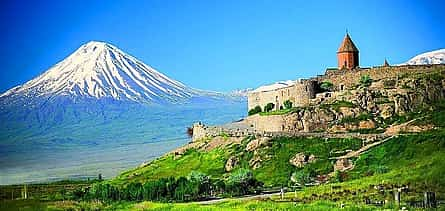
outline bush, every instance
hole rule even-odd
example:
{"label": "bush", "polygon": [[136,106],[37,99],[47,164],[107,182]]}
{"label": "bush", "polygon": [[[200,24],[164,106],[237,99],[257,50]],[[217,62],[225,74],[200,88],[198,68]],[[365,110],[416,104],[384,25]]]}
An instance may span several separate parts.
{"label": "bush", "polygon": [[324,81],[320,84],[320,88],[324,91],[332,91],[333,87],[333,83],[329,81]]}
{"label": "bush", "polygon": [[360,85],[363,87],[369,87],[372,83],[373,82],[372,78],[368,75],[362,75],[360,79]]}
{"label": "bush", "polygon": [[272,109],[276,106],[272,103],[268,103],[264,108],[264,112],[268,112],[272,111]]}
{"label": "bush", "polygon": [[248,111],[248,115],[252,115],[262,112],[262,111],[261,107],[257,105],[257,106],[252,109]]}
{"label": "bush", "polygon": [[285,108],[287,109],[291,109],[293,105],[293,104],[290,100],[286,100],[284,103]]}
{"label": "bush", "polygon": [[305,186],[306,184],[311,182],[313,177],[315,176],[315,172],[311,169],[307,168],[303,168],[303,169],[293,173],[292,176],[293,177],[295,181],[297,181],[300,185]]}
{"label": "bush", "polygon": [[343,178],[341,172],[337,170],[334,172],[334,176],[332,177],[332,181],[335,182],[343,182]]}
{"label": "bush", "polygon": [[251,170],[242,168],[235,171],[230,174],[227,180],[227,184],[226,189],[227,191],[232,193],[232,195],[241,195],[248,194],[254,192],[255,188],[262,185],[255,179]]}

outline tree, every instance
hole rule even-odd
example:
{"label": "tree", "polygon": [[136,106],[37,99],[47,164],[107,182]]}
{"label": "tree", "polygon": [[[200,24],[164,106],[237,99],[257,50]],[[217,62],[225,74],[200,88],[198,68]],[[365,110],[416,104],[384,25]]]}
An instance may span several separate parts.
{"label": "tree", "polygon": [[262,112],[262,111],[261,107],[257,105],[257,107],[256,105],[253,109],[249,110],[248,115],[252,115]]}
{"label": "tree", "polygon": [[333,87],[333,83],[329,81],[324,81],[320,84],[320,88],[324,91],[332,91]]}
{"label": "tree", "polygon": [[289,100],[287,100],[283,103],[286,109],[291,109],[293,105],[293,103]]}
{"label": "tree", "polygon": [[194,188],[194,191],[192,192],[192,196],[196,196],[193,198],[197,198],[201,196],[207,196],[210,192],[210,186],[211,188],[210,180],[209,176],[203,173],[197,171],[193,171],[188,175],[188,179],[191,184]]}
{"label": "tree", "polygon": [[271,109],[273,109],[275,105],[273,103],[269,103],[265,105],[267,106],[264,107],[264,112],[269,112],[273,110]]}
{"label": "tree", "polygon": [[235,195],[242,195],[247,194],[253,192],[254,188],[261,185],[253,176],[253,174],[251,170],[242,168],[235,171],[230,174],[227,180],[227,185],[226,189],[231,192]]}
{"label": "tree", "polygon": [[360,85],[363,87],[369,87],[372,83],[373,82],[372,78],[368,75],[362,75],[360,79]]}

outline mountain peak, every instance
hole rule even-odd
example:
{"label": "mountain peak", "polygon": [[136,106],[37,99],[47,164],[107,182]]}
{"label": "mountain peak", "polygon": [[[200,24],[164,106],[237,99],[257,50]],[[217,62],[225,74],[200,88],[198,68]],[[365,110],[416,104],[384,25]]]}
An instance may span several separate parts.
{"label": "mountain peak", "polygon": [[63,96],[73,98],[111,98],[117,100],[130,100],[130,101],[155,103],[161,101],[176,101],[189,98],[197,94],[196,90],[187,87],[179,82],[169,78],[156,70],[108,43],[97,41],[91,41],[79,47],[76,51],[60,62],[39,76],[19,87],[8,91],[0,96],[4,97],[11,96],[50,97]]}
{"label": "mountain peak", "polygon": [[108,43],[102,41],[98,41],[92,40],[84,44],[84,46],[101,46],[108,45]]}
{"label": "mountain peak", "polygon": [[445,64],[445,49],[439,49],[437,50],[436,50],[420,54],[414,57],[404,64],[412,65],[416,65],[433,64]]}
{"label": "mountain peak", "polygon": [[120,51],[119,49],[108,43],[100,41],[89,41],[78,48],[73,54],[88,54],[96,52],[100,52],[106,50],[106,49],[111,50],[116,50]]}

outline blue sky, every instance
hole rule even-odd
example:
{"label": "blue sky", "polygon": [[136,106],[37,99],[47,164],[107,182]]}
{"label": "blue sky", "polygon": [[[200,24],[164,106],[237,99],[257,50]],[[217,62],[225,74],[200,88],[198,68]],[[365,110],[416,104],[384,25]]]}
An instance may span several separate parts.
{"label": "blue sky", "polygon": [[12,0],[2,2],[0,9],[1,44],[0,53],[0,92],[30,80],[70,54],[81,45],[91,40],[97,40],[111,43],[157,69],[172,78],[196,88],[221,91],[227,91],[240,88],[254,87],[275,81],[308,77],[323,73],[326,67],[336,67],[336,51],[344,35],[347,28],[360,51],[361,66],[380,65],[386,56],[390,63],[401,63],[420,53],[445,47],[445,1],[295,1],[260,1],[200,0],[90,1],[26,1]]}

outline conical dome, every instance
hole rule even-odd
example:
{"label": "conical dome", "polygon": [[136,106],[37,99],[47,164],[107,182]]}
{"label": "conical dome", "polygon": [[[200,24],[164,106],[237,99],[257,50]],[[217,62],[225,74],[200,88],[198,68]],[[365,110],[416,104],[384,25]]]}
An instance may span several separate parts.
{"label": "conical dome", "polygon": [[338,53],[345,52],[358,52],[358,50],[357,48],[350,37],[348,33],[347,33],[342,42],[338,50]]}

